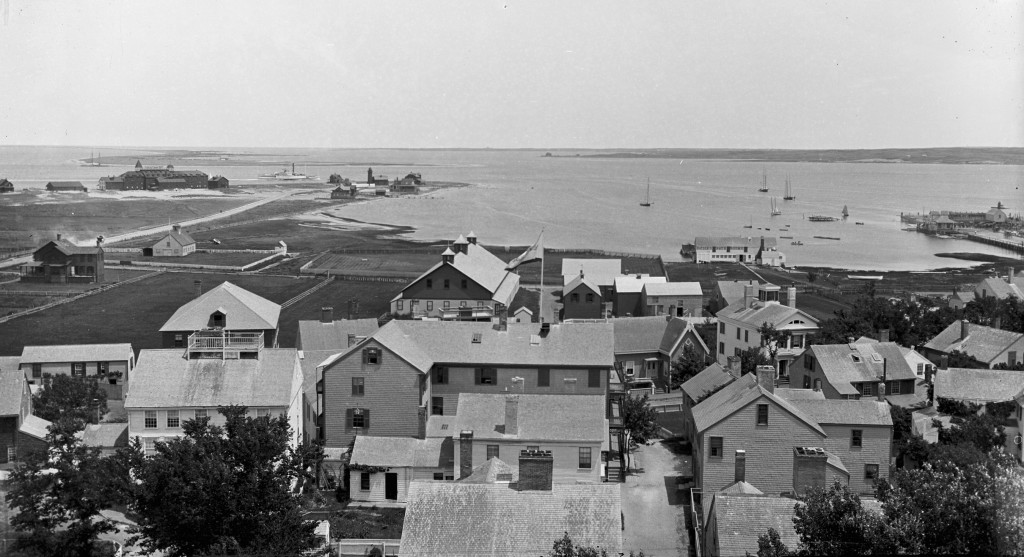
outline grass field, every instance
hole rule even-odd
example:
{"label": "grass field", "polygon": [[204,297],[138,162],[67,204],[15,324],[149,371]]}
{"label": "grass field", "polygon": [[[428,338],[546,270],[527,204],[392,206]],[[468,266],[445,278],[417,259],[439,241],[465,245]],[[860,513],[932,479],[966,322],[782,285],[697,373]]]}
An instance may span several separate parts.
{"label": "grass field", "polygon": [[318,259],[308,271],[314,273],[334,272],[339,273],[353,273],[369,275],[376,274],[383,276],[404,276],[414,279],[441,260],[440,252],[437,253],[361,254],[328,254]]}
{"label": "grass field", "polygon": [[[376,282],[341,281],[336,280],[320,290],[283,311],[281,317],[279,342],[282,347],[294,347],[298,328],[298,320],[319,320],[321,307],[333,306],[335,319],[346,318],[347,302],[352,299],[359,300],[357,318],[377,317],[390,311],[389,301],[403,288],[405,284]],[[312,286],[314,282],[304,281]]]}
{"label": "grass field", "polygon": [[115,283],[146,274],[152,271],[110,269],[105,271],[105,280],[100,283],[74,284],[46,283],[25,282],[17,281],[0,284],[0,291],[16,292],[21,291],[43,291],[61,293],[78,293],[90,290],[102,286]]}
{"label": "grass field", "polygon": [[209,253],[195,252],[186,256],[180,257],[168,257],[144,256],[140,253],[108,253],[104,255],[107,262],[130,261],[137,264],[143,264],[149,262],[176,264],[243,266],[268,257],[273,254],[261,253]]}
{"label": "grass field", "polygon": [[165,273],[155,277],[120,287],[73,302],[0,324],[0,355],[18,355],[26,344],[64,344],[129,342],[137,350],[145,348],[159,348],[161,344],[159,329],[180,306],[194,298],[193,280],[202,280],[204,292],[226,280],[277,303],[281,303],[314,286],[315,281],[285,277],[199,273]]}

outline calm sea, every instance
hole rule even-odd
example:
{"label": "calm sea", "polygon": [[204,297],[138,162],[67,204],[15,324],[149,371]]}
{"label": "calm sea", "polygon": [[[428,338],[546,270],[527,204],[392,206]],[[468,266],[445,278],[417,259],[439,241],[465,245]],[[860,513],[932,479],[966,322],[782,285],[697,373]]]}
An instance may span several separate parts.
{"label": "calm sea", "polygon": [[[376,164],[375,172],[395,177],[418,171],[425,180],[467,182],[476,187],[445,190],[425,196],[375,200],[346,206],[337,213],[347,218],[416,227],[413,239],[447,239],[472,230],[487,244],[522,245],[533,242],[542,228],[547,247],[596,247],[607,250],[657,253],[670,260],[680,260],[679,248],[699,235],[792,236],[778,241],[790,265],[836,267],[863,270],[922,270],[974,264],[933,255],[940,252],[974,252],[1013,256],[1007,251],[967,241],[939,239],[901,230],[900,213],[940,209],[984,211],[1000,201],[1014,213],[1024,211],[1024,167],[1001,165],[929,165],[881,163],[778,163],[653,159],[603,159],[572,156],[574,151],[555,151],[556,157],[543,157],[543,151],[238,149],[220,151],[266,154],[267,166],[210,166],[199,160],[175,162],[177,169],[196,168],[240,182],[282,167],[269,161],[293,161],[301,171],[304,164],[336,163],[328,166],[308,166],[305,170],[326,177],[332,171],[362,181],[368,164]],[[60,147],[0,147],[0,177],[7,177],[19,187],[40,187],[48,180],[79,180],[91,187],[101,176],[121,173],[130,167],[89,168],[80,166],[77,159],[90,157],[91,149]],[[805,220],[808,215],[840,216],[844,204],[851,214],[846,222],[816,223]],[[145,161],[145,150],[101,148],[102,155],[137,154]],[[782,201],[786,176],[791,181],[796,201]],[[756,192],[763,171],[768,173],[769,193]],[[775,196],[783,215],[770,217],[771,198]],[[641,207],[649,179],[652,207]],[[813,236],[839,237],[838,242]]]}

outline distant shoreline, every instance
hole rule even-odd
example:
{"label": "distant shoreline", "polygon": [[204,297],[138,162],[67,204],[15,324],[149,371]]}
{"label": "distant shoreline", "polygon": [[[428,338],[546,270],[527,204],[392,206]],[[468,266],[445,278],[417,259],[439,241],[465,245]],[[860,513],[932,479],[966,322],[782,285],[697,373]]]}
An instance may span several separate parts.
{"label": "distant shoreline", "polygon": [[847,150],[833,149],[815,150],[779,149],[669,149],[609,150],[605,152],[593,152],[566,150],[548,151],[541,158],[561,158],[668,159],[768,163],[783,162],[832,163],[951,164],[1003,165],[1024,165],[1024,148],[965,148],[933,148],[853,149]]}

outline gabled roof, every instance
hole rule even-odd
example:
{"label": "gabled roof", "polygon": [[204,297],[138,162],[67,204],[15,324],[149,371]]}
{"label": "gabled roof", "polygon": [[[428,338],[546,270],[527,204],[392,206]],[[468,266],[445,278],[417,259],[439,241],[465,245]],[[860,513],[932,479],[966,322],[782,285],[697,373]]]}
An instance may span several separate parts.
{"label": "gabled roof", "polygon": [[817,326],[818,322],[813,316],[801,310],[779,303],[764,303],[756,300],[750,307],[744,309],[742,299],[721,310],[717,313],[718,319],[725,318],[735,320],[755,327],[759,327],[766,323],[779,327],[784,323],[795,317],[800,316],[808,325]]}
{"label": "gabled roof", "polygon": [[21,364],[46,363],[92,362],[115,361],[128,361],[133,355],[131,343],[118,343],[116,344],[91,344],[36,346],[24,346],[21,358]]}
{"label": "gabled roof", "polygon": [[82,441],[85,445],[93,447],[110,448],[122,447],[128,445],[128,423],[102,423],[100,424],[86,424],[85,429],[76,434]]}
{"label": "gabled roof", "polygon": [[647,284],[658,283],[663,283],[667,282],[667,278],[647,275],[630,275],[628,276],[619,276],[614,279],[614,284],[615,292],[619,294],[627,294],[632,293],[639,294]]}
{"label": "gabled roof", "polygon": [[[608,368],[614,364],[613,346],[614,342],[612,325],[607,323],[572,323],[552,324],[546,336],[540,338],[541,323],[508,323],[506,331],[497,331],[491,323],[479,322],[407,320],[392,320],[366,340],[329,359],[324,365],[329,366],[375,341],[394,353],[420,371],[427,372],[435,364],[467,364],[498,365],[505,364]],[[474,342],[475,335],[479,335],[479,342]]]}
{"label": "gabled roof", "polygon": [[[514,296],[518,281],[518,275],[506,269],[507,264],[482,246],[468,243],[460,236],[464,243],[462,251],[455,253],[449,247],[444,251],[443,256],[453,255],[451,263],[441,261],[434,265],[410,283],[403,291],[429,276],[447,264],[489,292],[494,300],[508,305]],[[400,299],[401,294],[394,299]]]}
{"label": "gabled roof", "polygon": [[738,481],[733,484],[718,492],[719,495],[734,495],[739,496],[764,495],[762,491],[761,491],[751,484],[744,481]]}
{"label": "gabled roof", "polygon": [[277,329],[281,306],[228,282],[225,282],[180,307],[162,327],[159,331],[197,331],[208,327],[210,315],[220,308],[226,315],[226,330],[248,330]]}
{"label": "gabled roof", "polygon": [[351,464],[374,466],[399,467],[421,467],[434,468],[443,467],[442,460],[443,449],[447,444],[448,452],[448,458],[452,456],[451,450],[453,446],[450,438],[434,438],[419,439],[413,438],[366,436],[358,435],[355,439],[350,459]]}
{"label": "gabled roof", "polygon": [[1024,371],[1011,370],[949,368],[944,370],[938,370],[934,377],[934,394],[936,398],[941,397],[977,403],[1007,401],[1024,394]]}
{"label": "gabled roof", "polygon": [[795,399],[789,399],[790,403],[810,418],[819,424],[834,424],[876,426],[893,426],[888,403],[868,399],[852,400],[831,399],[827,400]]}
{"label": "gabled roof", "polygon": [[[563,296],[574,291],[582,285],[586,288],[599,295],[601,295],[600,288],[597,284],[581,275],[578,275],[563,286]],[[563,278],[567,279],[570,277],[565,277]]]}
{"label": "gabled roof", "polygon": [[881,381],[884,366],[887,380],[899,380],[916,379],[916,373],[909,365],[899,346],[893,342],[881,343],[865,343],[822,345],[811,345],[810,350],[829,382],[841,394],[858,394],[861,392],[850,383]]}
{"label": "gabled roof", "polygon": [[329,323],[324,323],[318,320],[303,320],[298,322],[299,332],[298,337],[301,341],[301,349],[306,350],[331,350],[340,351],[349,348],[348,335],[353,334],[359,337],[369,336],[379,329],[377,318],[365,318],[367,319],[341,320],[336,320]]}
{"label": "gabled roof", "polygon": [[244,405],[250,407],[288,407],[291,402],[294,375],[298,360],[297,351],[293,349],[276,349],[266,348],[260,351],[259,359],[232,359],[226,360],[207,358],[185,360],[183,349],[142,350],[130,380],[132,384],[124,401],[125,408],[215,407],[225,405]]}
{"label": "gabled roof", "polygon": [[[656,352],[666,355],[672,355],[685,334],[689,330],[693,330],[692,326],[685,319],[663,316],[613,318],[608,321],[613,325],[615,338],[614,351],[616,355],[639,353],[649,353]],[[709,350],[695,330],[693,335],[706,354]]]}
{"label": "gabled roof", "polygon": [[487,462],[473,468],[471,474],[465,478],[458,481],[464,484],[493,484],[499,481],[499,476],[507,476],[509,482],[514,482],[518,481],[518,468],[509,465],[497,457],[494,457],[487,460]]}
{"label": "gabled roof", "polygon": [[826,400],[823,392],[810,389],[790,388],[776,388],[774,394],[779,397],[789,401],[810,400]]}
{"label": "gabled roof", "polygon": [[41,440],[45,440],[52,422],[31,414],[24,416],[24,420],[19,427],[19,432],[24,433]]}
{"label": "gabled roof", "polygon": [[1005,351],[1013,344],[1024,338],[1024,334],[969,323],[967,324],[968,334],[965,338],[961,338],[961,320],[956,320],[935,337],[925,344],[925,348],[947,353],[957,350],[963,352],[982,363],[989,363]]}
{"label": "gabled roof", "polygon": [[27,381],[24,372],[16,369],[11,370],[0,370],[0,416],[13,416],[20,415],[22,406],[22,398],[25,393],[25,385]]}
{"label": "gabled roof", "polygon": [[712,364],[699,373],[682,384],[681,388],[684,392],[691,400],[696,401],[706,393],[709,393],[720,387],[735,381],[735,377],[730,374],[725,368],[716,362]]}
{"label": "gabled roof", "polygon": [[748,553],[755,554],[758,549],[758,537],[773,528],[778,531],[781,541],[788,547],[792,549],[799,545],[800,539],[794,528],[793,519],[798,501],[789,498],[775,497],[740,496],[720,494],[716,494],[713,504],[719,549],[719,554],[725,556],[740,556]]}
{"label": "gabled roof", "polygon": [[412,557],[464,557],[495,556],[534,557],[548,554],[554,542],[567,533],[575,543],[582,546],[599,547],[616,556],[622,549],[622,525],[620,488],[617,484],[603,483],[580,485],[553,484],[551,491],[517,491],[504,484],[469,484],[461,482],[413,481],[410,485],[401,540],[401,555]]}
{"label": "gabled roof", "polygon": [[648,296],[702,296],[703,293],[699,282],[666,282],[662,283],[654,282],[647,282],[643,288]]}
{"label": "gabled roof", "polygon": [[509,395],[492,394],[459,393],[455,431],[473,431],[475,439],[597,442],[601,443],[608,435],[605,420],[605,400],[603,395],[511,395],[518,397],[517,434],[506,433],[506,401]]}
{"label": "gabled roof", "polygon": [[758,283],[753,281],[717,281],[717,288],[725,302],[727,307],[743,299],[744,291],[746,285],[753,285],[755,296],[758,288]]}
{"label": "gabled roof", "polygon": [[622,274],[622,265],[620,259],[588,259],[566,258],[562,260],[561,274],[563,278],[563,284],[573,277],[579,276],[581,272],[596,285],[604,287],[612,287],[614,279]]}
{"label": "gabled roof", "polygon": [[20,368],[21,356],[0,356],[0,371],[19,370]]}
{"label": "gabled roof", "polygon": [[188,234],[179,230],[172,229],[161,241],[165,240],[169,237],[170,238],[182,246],[186,246],[191,245],[196,243],[194,239]]}
{"label": "gabled roof", "polygon": [[692,411],[694,419],[695,429],[699,433],[715,425],[746,406],[763,397],[770,400],[783,409],[807,424],[810,428],[825,436],[826,434],[817,423],[790,403],[766,390],[759,385],[755,374],[746,374],[695,406]]}
{"label": "gabled roof", "polygon": [[[716,237],[700,236],[695,238],[695,249],[728,248],[741,248],[745,247],[757,250],[760,246],[762,237]],[[775,248],[778,240],[774,237],[763,237],[766,249]]]}
{"label": "gabled roof", "polygon": [[[1020,300],[1024,300],[1024,295],[1018,285],[1007,281],[999,277],[990,277],[983,280],[976,286],[975,291],[983,290],[986,296],[994,297],[998,299],[1015,298]],[[971,300],[974,296],[974,293],[972,293]]]}
{"label": "gabled roof", "polygon": [[55,249],[66,255],[102,254],[102,249],[97,246],[79,246],[63,238],[58,240],[52,240],[37,250],[36,253],[48,246],[52,244]]}

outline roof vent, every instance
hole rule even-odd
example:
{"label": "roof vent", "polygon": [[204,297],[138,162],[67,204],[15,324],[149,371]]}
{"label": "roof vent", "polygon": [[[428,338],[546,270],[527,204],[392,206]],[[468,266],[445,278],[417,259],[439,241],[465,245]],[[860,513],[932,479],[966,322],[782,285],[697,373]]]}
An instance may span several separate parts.
{"label": "roof vent", "polygon": [[876,353],[872,353],[871,357],[874,362],[878,363],[882,363],[882,356]]}
{"label": "roof vent", "polygon": [[851,357],[854,363],[861,363],[861,359],[860,355],[856,354],[851,354]]}

